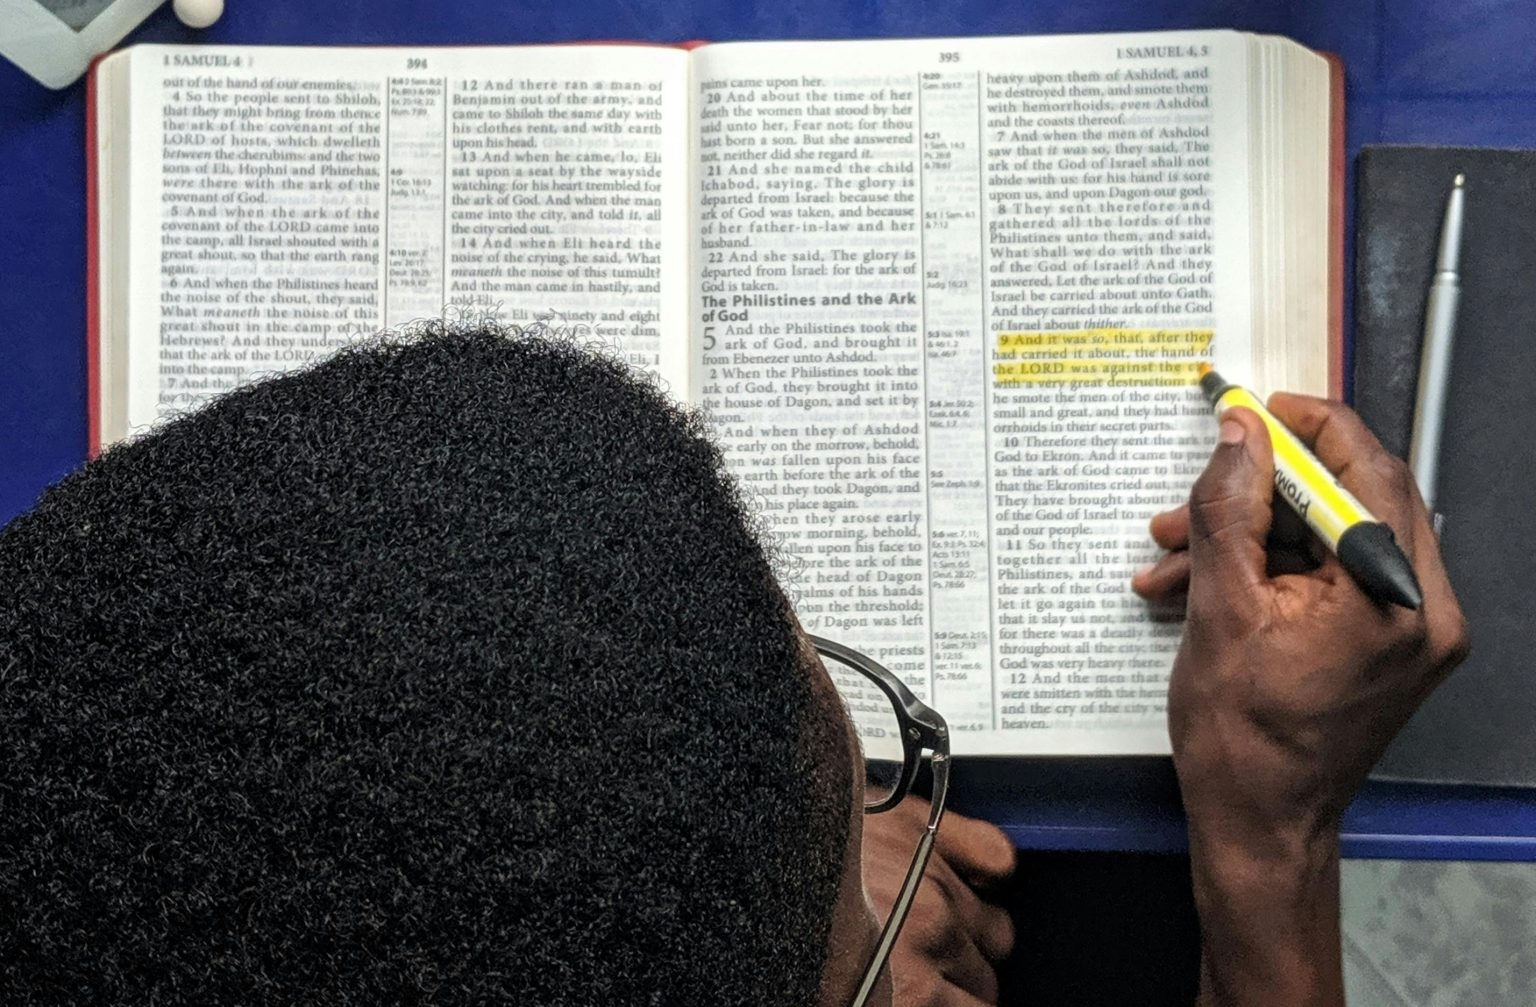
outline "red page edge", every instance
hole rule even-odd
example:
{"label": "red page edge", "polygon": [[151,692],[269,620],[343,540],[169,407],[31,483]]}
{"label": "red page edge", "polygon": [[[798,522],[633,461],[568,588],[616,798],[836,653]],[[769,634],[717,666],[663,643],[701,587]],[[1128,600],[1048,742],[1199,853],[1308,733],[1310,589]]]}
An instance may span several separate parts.
{"label": "red page edge", "polygon": [[1345,123],[1345,75],[1343,60],[1334,53],[1320,53],[1330,63],[1329,216],[1329,284],[1328,289],[1329,371],[1328,388],[1329,398],[1339,401],[1345,401],[1344,290],[1345,275],[1344,230],[1346,174]]}

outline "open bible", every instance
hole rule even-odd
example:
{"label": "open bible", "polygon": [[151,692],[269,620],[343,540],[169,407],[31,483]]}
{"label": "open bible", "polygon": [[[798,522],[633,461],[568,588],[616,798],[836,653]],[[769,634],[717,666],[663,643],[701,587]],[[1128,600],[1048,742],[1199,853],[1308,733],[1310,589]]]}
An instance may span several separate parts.
{"label": "open bible", "polygon": [[1339,391],[1340,77],[1330,61],[1284,39],[1213,31],[1029,38],[425,49],[135,47],[99,62],[91,81],[92,443],[100,448],[252,377],[301,364],[353,338],[445,311],[495,312],[507,323],[584,327],[709,416],[730,466],[791,559],[786,581],[805,629],[867,651],[949,719],[957,753],[1166,753],[1164,694],[1180,625],[1154,619],[1127,588],[1131,570],[1152,558],[1147,517],[1183,498],[1208,453],[1215,426],[1193,382],[1203,360],[1252,387]]}

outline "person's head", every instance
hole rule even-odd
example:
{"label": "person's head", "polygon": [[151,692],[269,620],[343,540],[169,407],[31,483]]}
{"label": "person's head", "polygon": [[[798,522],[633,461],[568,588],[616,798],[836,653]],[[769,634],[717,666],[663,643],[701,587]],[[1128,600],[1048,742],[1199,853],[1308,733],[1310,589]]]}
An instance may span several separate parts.
{"label": "person's head", "polygon": [[875,938],[859,875],[858,747],[835,692],[798,629],[759,537],[700,422],[617,362],[562,341],[485,331],[423,334],[346,351],[308,370],[251,385],[118,448],[55,487],[0,534],[0,991],[4,1002],[688,1004],[805,1004],[838,999]]}

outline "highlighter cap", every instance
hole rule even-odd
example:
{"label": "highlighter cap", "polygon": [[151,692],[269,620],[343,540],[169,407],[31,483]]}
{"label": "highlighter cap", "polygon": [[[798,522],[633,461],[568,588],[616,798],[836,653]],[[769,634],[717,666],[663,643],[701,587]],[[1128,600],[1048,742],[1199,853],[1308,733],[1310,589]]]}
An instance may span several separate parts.
{"label": "highlighter cap", "polygon": [[1419,609],[1423,601],[1422,590],[1412,565],[1397,545],[1391,527],[1378,521],[1361,521],[1350,526],[1339,538],[1336,551],[1339,561],[1369,596],[1413,610]]}

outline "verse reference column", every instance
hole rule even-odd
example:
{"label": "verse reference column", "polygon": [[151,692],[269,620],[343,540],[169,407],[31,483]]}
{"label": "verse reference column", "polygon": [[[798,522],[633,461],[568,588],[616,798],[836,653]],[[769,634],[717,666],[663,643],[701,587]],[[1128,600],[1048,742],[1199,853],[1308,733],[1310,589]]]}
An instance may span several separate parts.
{"label": "verse reference column", "polygon": [[931,658],[935,701],[954,730],[984,730],[995,726],[988,525],[977,517],[988,514],[984,269],[982,247],[980,138],[978,134],[979,84],[974,74],[922,73],[918,79],[922,214],[923,324],[926,412],[926,478],[930,568]]}
{"label": "verse reference column", "polygon": [[390,326],[443,313],[446,301],[445,222],[448,81],[444,78],[420,76],[395,76],[387,81],[388,105],[384,289],[386,310],[383,324]]}

